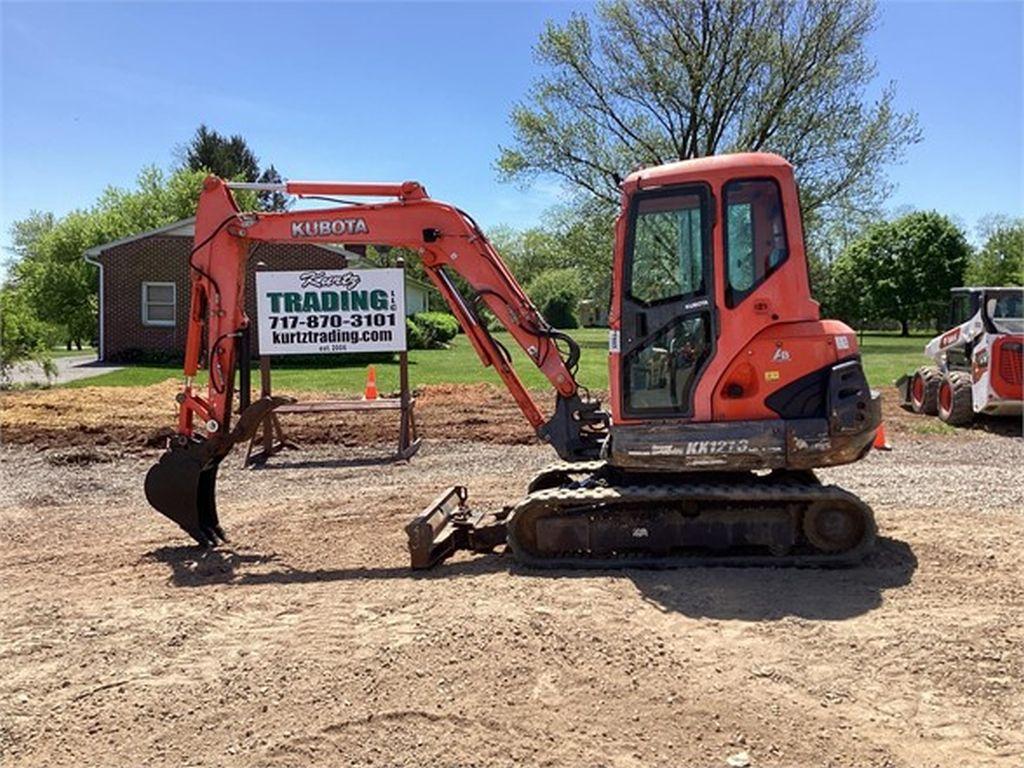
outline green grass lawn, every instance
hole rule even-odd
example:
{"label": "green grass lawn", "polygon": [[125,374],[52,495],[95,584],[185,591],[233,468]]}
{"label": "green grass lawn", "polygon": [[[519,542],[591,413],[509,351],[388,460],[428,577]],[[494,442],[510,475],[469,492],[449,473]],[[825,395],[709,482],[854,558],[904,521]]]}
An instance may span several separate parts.
{"label": "green grass lawn", "polygon": [[[460,333],[447,350],[413,350],[409,352],[410,379],[413,386],[444,383],[470,383],[489,382],[500,385],[500,379],[492,368],[484,368],[466,337]],[[365,383],[367,364],[363,362],[331,367],[291,367],[283,356],[274,360],[273,385],[275,391],[317,391],[347,393],[361,392]],[[604,388],[607,375],[607,343],[608,333],[606,329],[577,329],[572,333],[582,348],[579,376],[581,383],[591,388]],[[72,382],[65,386],[74,388],[92,386],[143,386],[180,376],[180,365],[136,365],[89,379]],[[495,338],[512,352],[515,368],[528,388],[543,389],[549,386],[547,380],[529,361],[508,333],[495,333]],[[383,392],[398,390],[398,364],[378,364],[376,365],[378,388]],[[259,370],[254,366],[253,375],[254,385],[259,382]]]}
{"label": "green grass lawn", "polygon": [[873,387],[877,387],[890,385],[903,374],[909,373],[929,361],[923,354],[924,346],[933,334],[902,337],[895,333],[871,332],[863,335],[861,343],[862,357],[869,382]]}
{"label": "green grass lawn", "polygon": [[[447,350],[415,350],[409,352],[411,383],[415,386],[427,384],[489,382],[500,385],[500,379],[492,369],[483,367],[465,336],[460,334]],[[870,333],[863,336],[862,348],[868,379],[875,387],[888,385],[899,376],[914,369],[925,361],[922,352],[927,336],[900,337],[892,334]],[[276,358],[273,376],[274,390],[284,392],[316,391],[338,393],[357,393],[362,391],[366,375],[366,364],[361,362],[337,367],[291,367],[284,358]],[[607,389],[607,329],[575,329],[572,334],[582,348],[579,376],[581,384],[595,390]],[[181,375],[179,365],[135,365],[124,369],[65,385],[74,388],[92,386],[145,386]],[[528,388],[545,389],[550,386],[541,373],[532,365],[507,333],[499,333],[494,336],[512,352],[516,369]],[[378,386],[383,393],[398,390],[398,364],[376,364]],[[258,383],[258,370],[253,370],[254,386]]]}
{"label": "green grass lawn", "polygon": [[73,357],[86,356],[91,356],[95,357],[97,354],[97,349],[91,346],[85,346],[80,350],[73,348],[69,350],[62,346],[52,349],[50,353],[53,358]]}

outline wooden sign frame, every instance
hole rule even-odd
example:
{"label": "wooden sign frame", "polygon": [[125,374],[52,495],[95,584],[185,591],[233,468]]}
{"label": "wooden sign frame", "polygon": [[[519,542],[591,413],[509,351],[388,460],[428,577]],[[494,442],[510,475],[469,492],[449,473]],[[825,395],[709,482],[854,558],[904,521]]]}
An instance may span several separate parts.
{"label": "wooden sign frame", "polygon": [[[398,352],[399,366],[400,394],[398,398],[356,399],[327,400],[291,403],[279,407],[266,416],[249,442],[243,463],[244,467],[261,466],[274,455],[286,449],[298,449],[298,445],[286,436],[278,415],[298,413],[327,413],[346,412],[369,413],[383,411],[398,411],[400,420],[396,459],[409,460],[418,450],[422,440],[417,436],[414,411],[415,401],[410,389],[408,366],[408,350]],[[250,329],[246,329],[241,338],[240,353],[240,410],[247,408],[251,401],[251,342]],[[260,355],[261,398],[272,395],[271,356]],[[404,269],[404,259],[398,259],[396,266]]]}

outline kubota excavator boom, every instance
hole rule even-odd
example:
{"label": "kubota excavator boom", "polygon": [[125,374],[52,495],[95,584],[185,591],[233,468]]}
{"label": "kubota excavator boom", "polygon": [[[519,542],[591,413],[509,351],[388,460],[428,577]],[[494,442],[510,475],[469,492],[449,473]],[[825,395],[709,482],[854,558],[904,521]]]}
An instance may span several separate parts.
{"label": "kubota excavator boom", "polygon": [[[419,183],[385,184],[292,181],[282,184],[231,183],[210,175],[205,181],[196,216],[195,241],[189,260],[193,278],[178,427],[168,451],[147,476],[146,491],[149,501],[203,545],[226,539],[215,510],[215,481],[218,465],[236,443],[249,437],[267,413],[287,399],[264,398],[252,403],[232,430],[231,415],[238,340],[250,322],[244,311],[244,279],[250,247],[259,242],[375,244],[411,248],[419,253],[425,272],[450,306],[484,365],[494,367],[529,422],[564,460],[597,458],[606,421],[597,404],[583,399],[575,375],[580,350],[572,338],[551,327],[538,312],[470,216],[449,205],[429,199]],[[238,209],[230,189],[270,189],[300,196],[390,197],[396,200],[337,208],[281,213],[243,213]],[[479,315],[480,303],[488,307],[557,390],[557,403],[552,417],[546,419],[514,371],[507,351],[491,336]],[[205,397],[197,391],[193,380],[204,357],[210,377]],[[475,290],[471,301],[460,295],[448,272],[458,272]],[[564,358],[558,342],[569,348]]]}
{"label": "kubota excavator boom", "polygon": [[[177,434],[145,480],[149,502],[205,546],[224,539],[214,503],[217,465],[281,400],[268,397],[255,402],[231,425],[232,384],[239,336],[249,323],[242,308],[246,259],[252,245],[262,242],[313,242],[402,246],[419,252],[425,271],[461,324],[484,365],[494,366],[525,416],[564,462],[536,477],[525,500],[496,516],[471,513],[463,487],[449,489],[409,524],[413,567],[429,566],[460,548],[488,550],[505,540],[520,561],[539,566],[686,564],[708,561],[770,564],[854,562],[869,548],[875,532],[871,509],[841,489],[820,485],[808,469],[857,460],[868,450],[881,415],[878,400],[866,385],[853,332],[841,323],[821,319],[810,293],[795,184],[790,165],[774,155],[746,154],[686,161],[637,172],[626,179],[616,228],[609,350],[611,414],[587,397],[575,378],[579,346],[544,320],[472,218],[453,206],[429,199],[420,184],[289,182],[272,189],[294,195],[390,198],[327,209],[278,213],[247,213],[238,210],[230,188],[270,188],[207,178],[197,212],[189,331]],[[478,312],[488,308],[557,390],[554,410],[545,416],[516,375],[507,351],[490,335]],[[195,390],[193,379],[204,356],[210,377],[205,397]],[[463,277],[472,295],[460,295],[451,273]]]}

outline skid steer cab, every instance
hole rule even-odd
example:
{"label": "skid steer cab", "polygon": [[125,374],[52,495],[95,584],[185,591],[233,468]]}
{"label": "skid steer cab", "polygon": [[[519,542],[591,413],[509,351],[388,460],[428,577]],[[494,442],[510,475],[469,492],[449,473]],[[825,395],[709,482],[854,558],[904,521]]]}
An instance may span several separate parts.
{"label": "skid steer cab", "polygon": [[[421,184],[310,182],[235,184],[207,178],[197,213],[188,340],[176,435],[145,481],[149,502],[205,546],[224,540],[215,502],[217,466],[281,400],[259,399],[231,424],[232,387],[240,334],[249,324],[242,307],[246,260],[252,246],[263,241],[396,245],[417,251],[426,274],[456,316],[483,365],[493,367],[540,439],[550,444],[562,461],[533,479],[527,497],[492,514],[473,511],[461,485],[443,493],[407,526],[413,567],[428,567],[461,549],[485,552],[505,544],[519,561],[537,567],[691,564],[703,562],[829,564],[856,562],[870,547],[875,528],[870,508],[843,490],[819,484],[811,469],[856,461],[868,451],[880,419],[879,400],[866,383],[853,330],[836,321],[822,319],[810,291],[793,167],[775,154],[740,154],[679,162],[633,173],[622,184],[622,205],[615,229],[609,333],[610,410],[602,409],[576,379],[580,350],[573,338],[545,321],[472,217],[455,207],[429,198]],[[241,212],[232,197],[232,187],[317,197],[378,198],[325,209],[268,213]],[[490,334],[483,310],[499,322],[554,389],[554,406],[545,412],[521,382],[505,346]],[[201,360],[210,372],[205,394],[193,385]]]}

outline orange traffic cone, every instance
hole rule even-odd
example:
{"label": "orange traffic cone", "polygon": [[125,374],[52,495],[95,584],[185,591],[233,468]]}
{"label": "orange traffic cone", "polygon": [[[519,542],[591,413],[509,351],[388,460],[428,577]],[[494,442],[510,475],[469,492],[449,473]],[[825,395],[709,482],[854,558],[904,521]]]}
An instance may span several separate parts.
{"label": "orange traffic cone", "polygon": [[367,379],[364,391],[363,400],[376,400],[378,397],[378,391],[376,381],[375,367],[371,364],[368,368]]}
{"label": "orange traffic cone", "polygon": [[878,429],[877,429],[873,444],[873,448],[877,450],[890,451],[892,449],[887,440],[885,431],[884,422],[880,422]]}

